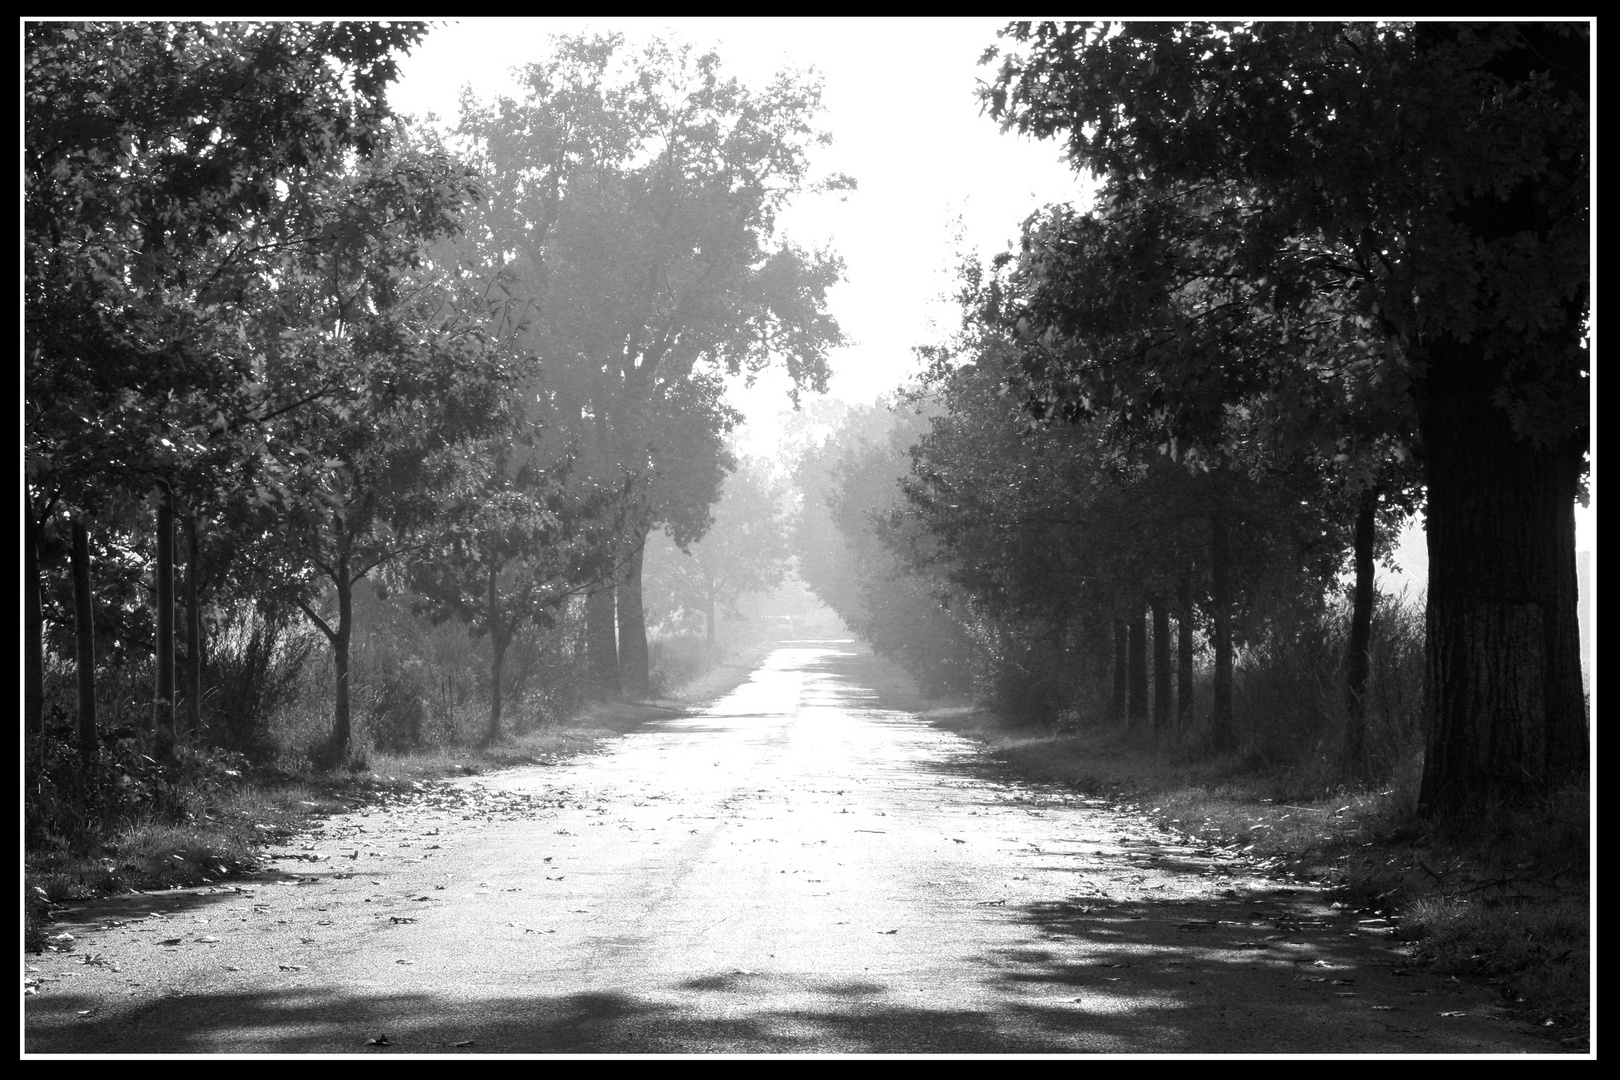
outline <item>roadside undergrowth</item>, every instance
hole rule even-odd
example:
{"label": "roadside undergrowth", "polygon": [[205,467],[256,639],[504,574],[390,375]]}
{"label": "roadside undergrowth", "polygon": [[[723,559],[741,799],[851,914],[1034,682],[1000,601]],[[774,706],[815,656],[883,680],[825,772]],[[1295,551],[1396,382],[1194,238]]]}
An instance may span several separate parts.
{"label": "roadside undergrowth", "polygon": [[1145,732],[1099,727],[1033,729],[1006,724],[985,710],[957,706],[925,713],[931,721],[979,742],[1021,776],[1074,787],[1210,847],[1243,854],[1265,871],[1337,889],[1343,903],[1392,921],[1400,938],[1411,943],[1414,960],[1444,974],[1484,979],[1569,1049],[1584,1046],[1589,1036],[1591,845],[1588,789],[1584,778],[1528,807],[1483,809],[1434,821],[1419,820],[1415,809],[1421,762],[1406,761],[1381,784],[1358,787],[1327,785],[1297,771],[1268,771],[1236,756],[1203,757]]}

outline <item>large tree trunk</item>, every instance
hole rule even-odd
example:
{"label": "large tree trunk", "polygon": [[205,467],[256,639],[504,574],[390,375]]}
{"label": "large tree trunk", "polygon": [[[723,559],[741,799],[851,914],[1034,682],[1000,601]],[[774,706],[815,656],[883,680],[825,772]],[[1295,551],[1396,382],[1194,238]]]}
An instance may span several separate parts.
{"label": "large tree trunk", "polygon": [[649,656],[642,596],[642,572],[645,535],[643,534],[634,554],[626,565],[618,593],[618,643],[622,691],[628,697],[644,701],[650,688]]}
{"label": "large tree trunk", "polygon": [[155,655],[156,671],[154,705],[154,726],[157,753],[160,758],[172,757],[175,743],[175,683],[174,618],[175,610],[173,497],[166,485],[158,489],[155,590],[156,638]]}
{"label": "large tree trunk", "polygon": [[1148,694],[1149,680],[1147,666],[1146,613],[1138,610],[1129,618],[1128,643],[1129,660],[1128,665],[1128,722],[1134,724],[1140,721],[1146,721],[1149,715]]}
{"label": "large tree trunk", "polygon": [[1178,584],[1177,591],[1178,654],[1177,671],[1177,711],[1178,727],[1184,730],[1191,722],[1193,711],[1193,665],[1195,624],[1189,579],[1185,575]]}
{"label": "large tree trunk", "polygon": [[334,763],[339,762],[348,750],[351,738],[350,663],[349,653],[352,634],[352,583],[349,578],[348,560],[346,553],[338,561],[339,572],[336,587],[339,611],[337,627],[331,638],[334,656],[334,669],[336,686],[334,726],[331,746]]}
{"label": "large tree trunk", "polygon": [[1232,704],[1233,682],[1233,651],[1230,617],[1231,604],[1229,540],[1224,514],[1218,511],[1212,517],[1211,579],[1212,591],[1212,632],[1214,656],[1214,671],[1210,733],[1212,746],[1219,752],[1233,749],[1236,743]]}
{"label": "large tree trunk", "polygon": [[185,596],[187,657],[186,662],[186,730],[189,737],[196,739],[201,731],[201,703],[203,651],[199,602],[199,531],[194,513],[187,516],[187,564]]}
{"label": "large tree trunk", "polygon": [[71,565],[75,614],[75,635],[78,696],[78,738],[81,757],[88,764],[95,755],[98,740],[97,729],[94,614],[88,548],[87,529],[80,520],[72,522]]}
{"label": "large tree trunk", "polygon": [[1352,592],[1352,613],[1346,659],[1347,720],[1345,754],[1347,769],[1352,780],[1364,779],[1368,772],[1365,739],[1365,696],[1370,667],[1371,620],[1375,594],[1374,545],[1378,494],[1376,489],[1369,489],[1361,494],[1354,532],[1354,555],[1355,577]]}
{"label": "large tree trunk", "polygon": [[1166,606],[1161,598],[1156,596],[1151,601],[1152,625],[1152,644],[1154,683],[1153,704],[1153,727],[1156,734],[1168,729],[1172,711],[1169,618]]}
{"label": "large tree trunk", "polygon": [[1125,622],[1119,620],[1114,627],[1114,653],[1113,682],[1111,702],[1111,719],[1116,723],[1125,723],[1127,719],[1129,672],[1129,628]]}
{"label": "large tree trunk", "polygon": [[586,639],[587,665],[593,694],[600,698],[615,699],[622,696],[615,624],[615,589],[608,585],[589,595],[586,600]]}
{"label": "large tree trunk", "polygon": [[1419,801],[1423,815],[1512,801],[1551,788],[1580,772],[1587,760],[1587,724],[1580,676],[1574,538],[1574,506],[1581,448],[1572,438],[1542,448],[1515,437],[1507,415],[1494,399],[1498,380],[1479,340],[1465,344],[1444,337],[1427,348],[1428,377],[1416,388],[1427,473],[1427,533],[1429,556],[1425,706],[1430,734]]}
{"label": "large tree trunk", "polygon": [[25,688],[24,721],[26,733],[34,739],[34,747],[42,746],[44,704],[43,695],[43,622],[40,575],[41,571],[39,549],[43,524],[36,517],[25,485],[24,552],[24,668]]}

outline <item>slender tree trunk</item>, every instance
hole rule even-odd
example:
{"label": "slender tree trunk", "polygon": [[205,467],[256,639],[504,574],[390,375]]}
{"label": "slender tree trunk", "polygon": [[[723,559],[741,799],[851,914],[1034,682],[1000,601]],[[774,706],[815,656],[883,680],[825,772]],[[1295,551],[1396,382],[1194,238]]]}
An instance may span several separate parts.
{"label": "slender tree trunk", "polygon": [[650,690],[649,658],[642,593],[643,548],[645,539],[643,535],[635,553],[626,565],[624,576],[618,591],[618,642],[622,690],[627,697],[644,701]]}
{"label": "slender tree trunk", "polygon": [[500,739],[503,704],[502,684],[504,677],[504,658],[512,638],[512,634],[503,632],[499,635],[492,634],[492,696],[490,722],[485,741],[485,746],[492,746]]}
{"label": "slender tree trunk", "polygon": [[35,747],[40,747],[44,724],[43,677],[43,621],[40,577],[41,573],[39,550],[43,523],[37,520],[25,484],[24,553],[24,664],[25,688],[24,721],[26,733],[33,738]]}
{"label": "slender tree trunk", "polygon": [[1172,713],[1169,617],[1167,608],[1161,597],[1154,596],[1151,603],[1152,623],[1152,643],[1154,682],[1153,705],[1153,728],[1156,735],[1168,729]]}
{"label": "slender tree trunk", "polygon": [[586,651],[590,682],[594,695],[601,698],[616,699],[622,696],[615,624],[615,588],[610,584],[586,597]]}
{"label": "slender tree trunk", "polygon": [[1178,658],[1177,669],[1177,713],[1178,727],[1185,730],[1191,722],[1193,713],[1193,666],[1195,622],[1191,597],[1190,581],[1184,575],[1177,587]]}
{"label": "slender tree trunk", "polygon": [[80,755],[87,764],[93,759],[98,744],[93,598],[89,560],[87,530],[80,520],[72,522],[72,548],[71,553],[75,619],[75,634],[78,695],[78,733]]}
{"label": "slender tree trunk", "polygon": [[1113,683],[1111,703],[1112,720],[1116,723],[1123,724],[1127,722],[1128,716],[1127,710],[1129,675],[1129,627],[1124,621],[1117,621],[1114,630],[1114,652]]}
{"label": "slender tree trunk", "polygon": [[1427,378],[1416,388],[1427,473],[1427,534],[1429,554],[1425,703],[1430,735],[1419,801],[1423,815],[1516,800],[1556,786],[1577,774],[1587,763],[1588,736],[1579,660],[1573,512],[1582,445],[1573,437],[1542,447],[1518,438],[1495,398],[1498,383],[1480,340],[1465,344],[1443,338],[1429,345]]}
{"label": "slender tree trunk", "polygon": [[340,553],[337,564],[336,590],[338,603],[338,624],[331,640],[334,653],[334,666],[336,686],[334,727],[332,741],[334,762],[340,761],[347,753],[351,738],[350,663],[349,653],[352,634],[352,600],[353,582],[350,577],[348,554],[346,550]]}
{"label": "slender tree trunk", "polygon": [[491,707],[489,725],[485,740],[485,746],[493,746],[499,738],[502,706],[502,684],[504,655],[507,643],[503,636],[498,599],[498,566],[492,551],[489,557],[487,581],[487,609],[492,652],[491,683]]}
{"label": "slender tree trunk", "polygon": [[713,577],[705,575],[706,625],[706,644],[711,653],[717,649],[717,636],[715,622],[715,583]]}
{"label": "slender tree trunk", "polygon": [[154,724],[157,751],[160,759],[173,756],[175,741],[175,613],[173,497],[166,485],[158,489],[155,585],[156,643],[155,653],[156,677],[154,704]]}
{"label": "slender tree trunk", "polygon": [[1145,611],[1136,610],[1129,619],[1128,642],[1128,720],[1130,724],[1146,721],[1149,715],[1148,693],[1149,681],[1147,662],[1147,644],[1146,640],[1147,618]]}
{"label": "slender tree trunk", "polygon": [[1354,531],[1354,556],[1355,576],[1352,592],[1352,611],[1346,659],[1346,699],[1347,718],[1345,751],[1347,770],[1352,780],[1361,780],[1367,776],[1365,698],[1370,668],[1371,621],[1375,595],[1374,548],[1378,491],[1369,489],[1361,494]]}
{"label": "slender tree trunk", "polygon": [[189,737],[196,739],[201,731],[201,702],[203,651],[199,602],[199,581],[200,565],[198,524],[194,513],[187,516],[187,567],[185,593],[187,656],[186,669],[186,730]]}
{"label": "slender tree trunk", "polygon": [[1223,513],[1218,510],[1212,517],[1211,583],[1212,587],[1212,633],[1214,654],[1214,672],[1210,731],[1212,746],[1219,751],[1234,749],[1236,742],[1233,718],[1233,651],[1230,618],[1231,598],[1229,580],[1230,573],[1227,524]]}

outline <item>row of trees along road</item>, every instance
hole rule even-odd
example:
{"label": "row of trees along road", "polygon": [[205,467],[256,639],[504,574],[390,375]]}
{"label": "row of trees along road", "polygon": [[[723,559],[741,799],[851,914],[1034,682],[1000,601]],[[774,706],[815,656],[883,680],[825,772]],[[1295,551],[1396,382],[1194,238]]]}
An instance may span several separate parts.
{"label": "row of trees along road", "polygon": [[[501,657],[520,626],[554,620],[571,597],[589,594],[604,687],[644,691],[647,653],[639,601],[639,553],[650,529],[663,525],[682,543],[698,538],[731,460],[723,439],[736,417],[720,402],[721,376],[784,362],[796,388],[824,388],[826,350],[841,340],[824,304],[839,261],[779,241],[774,215],[808,180],[819,86],[786,74],[757,93],[721,76],[717,57],[656,44],[632,56],[618,37],[565,39],[527,72],[528,97],[483,108],[468,99],[452,139],[393,119],[384,96],[398,57],[424,35],[416,24],[48,24],[25,26],[25,726],[36,744],[43,731],[45,657],[78,657],[80,749],[96,753],[96,669],[153,660],[156,748],[172,752],[177,699],[192,731],[200,727],[208,646],[246,606],[306,617],[329,641],[337,674],[331,752],[342,753],[350,738],[348,667],[355,585],[375,577],[435,618],[458,618],[492,641],[491,739],[500,733]],[[176,687],[176,637],[183,638],[184,677]]]}
{"label": "row of trees along road", "polygon": [[1429,552],[1426,706],[1430,737],[1419,804],[1426,813],[1519,797],[1575,775],[1586,763],[1587,729],[1578,658],[1573,506],[1583,492],[1589,431],[1589,31],[1584,24],[1311,23],[1221,24],[1014,24],[1004,33],[1009,43],[983,102],[1008,128],[1064,142],[1073,160],[1105,181],[1099,209],[1083,215],[1059,207],[1030,220],[1006,281],[1005,327],[1034,417],[1072,422],[1109,414],[1213,471],[1229,470],[1251,425],[1228,422],[1233,413],[1250,417],[1276,453],[1318,455],[1346,495],[1405,487],[1399,460],[1409,451],[1421,460]]}
{"label": "row of trees along road", "polygon": [[703,617],[705,641],[711,649],[718,647],[717,616],[722,612],[733,618],[741,618],[738,603],[744,596],[769,592],[777,588],[787,575],[792,555],[789,515],[782,485],[771,477],[767,460],[746,458],[727,479],[721,498],[714,508],[712,524],[702,538],[683,547],[664,532],[649,537],[644,562],[647,608],[670,618],[689,613]]}
{"label": "row of trees along road", "polygon": [[[618,539],[621,566],[612,586],[592,592],[587,608],[590,661],[595,681],[605,692],[645,695],[648,679],[641,551],[650,532],[663,527],[682,546],[702,535],[725,473],[735,465],[722,440],[737,418],[721,400],[721,376],[783,364],[795,390],[825,390],[828,350],[843,340],[826,307],[826,292],[842,271],[831,253],[804,250],[775,237],[775,216],[788,200],[811,186],[808,153],[828,138],[813,127],[820,86],[785,74],[757,94],[721,76],[718,57],[656,43],[629,59],[618,36],[562,41],[550,60],[526,68],[527,96],[483,106],[464,101],[459,131],[493,194],[466,234],[478,261],[506,271],[501,296],[523,326],[516,339],[541,360],[527,390],[553,429],[573,436],[579,455],[578,482],[604,484],[630,476],[629,503]],[[850,187],[851,180],[834,176],[822,188]]]}

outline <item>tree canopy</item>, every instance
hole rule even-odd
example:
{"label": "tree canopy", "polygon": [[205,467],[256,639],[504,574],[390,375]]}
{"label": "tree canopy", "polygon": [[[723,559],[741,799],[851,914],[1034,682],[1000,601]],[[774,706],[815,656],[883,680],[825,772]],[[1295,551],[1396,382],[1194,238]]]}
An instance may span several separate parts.
{"label": "tree canopy", "polygon": [[1096,215],[1053,214],[1030,225],[1019,260],[1020,311],[1012,324],[1033,380],[1035,413],[1085,414],[1096,400],[1152,417],[1171,435],[1195,434],[1213,407],[1248,398],[1277,418],[1327,407],[1323,424],[1370,483],[1412,438],[1423,461],[1430,550],[1428,700],[1433,730],[1422,802],[1430,812],[1555,784],[1584,763],[1584,723],[1574,622],[1573,512],[1589,430],[1585,325],[1589,308],[1587,31],[1584,24],[1090,24],[1016,23],[1005,32],[1009,43],[984,103],[1010,128],[1065,141],[1076,164],[1107,177],[1108,201]]}

